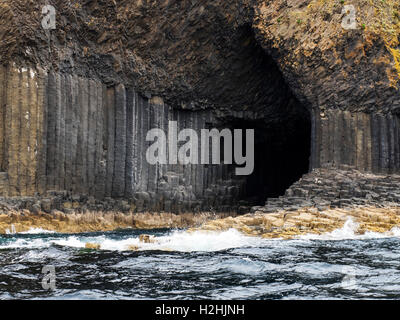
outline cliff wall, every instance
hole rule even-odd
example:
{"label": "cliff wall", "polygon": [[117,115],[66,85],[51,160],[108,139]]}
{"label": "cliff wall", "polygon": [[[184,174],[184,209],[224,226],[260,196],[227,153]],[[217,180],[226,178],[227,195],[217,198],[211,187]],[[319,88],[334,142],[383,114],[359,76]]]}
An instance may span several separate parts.
{"label": "cliff wall", "polygon": [[[341,1],[313,0],[276,0],[156,1],[148,0],[128,1],[98,0],[50,1],[2,0],[0,4],[0,191],[4,197],[39,195],[44,198],[50,191],[99,199],[126,199],[138,210],[172,211],[221,210],[247,210],[249,205],[280,196],[305,173],[322,167],[355,169],[365,172],[390,174],[400,173],[399,91],[400,65],[399,35],[400,29],[400,4],[395,1],[378,2],[367,0],[353,1],[356,28],[343,28],[343,19],[348,15]],[[150,143],[144,140],[149,129],[159,128],[167,132],[170,119],[177,121],[179,128],[252,128],[256,130],[255,153],[256,169],[250,177],[239,178],[233,174],[232,167],[223,165],[149,165],[145,159],[145,152]],[[48,31],[42,27],[42,6],[53,5],[56,11],[56,28]]]}
{"label": "cliff wall", "polygon": [[[141,210],[145,208],[170,211],[193,210],[202,206],[210,208],[230,203],[243,192],[243,179],[234,176],[233,170],[226,165],[212,165],[150,164],[146,159],[146,151],[153,141],[145,141],[149,129],[160,128],[167,136],[171,120],[177,122],[177,131],[190,128],[196,131],[200,137],[200,130],[218,122],[210,111],[178,110],[167,106],[160,97],[145,98],[133,89],[120,85],[108,88],[101,82],[74,76],[9,66],[1,69],[2,88],[1,133],[1,168],[7,178],[4,182],[4,196],[22,196],[45,195],[49,191],[66,191],[72,194],[85,194],[101,200],[108,197],[134,199],[135,206]],[[167,139],[166,150],[168,164],[169,144]],[[201,145],[199,141],[197,154],[201,155]]]}
{"label": "cliff wall", "polygon": [[400,120],[399,116],[392,114],[353,112],[337,110],[326,110],[322,111],[312,112],[312,149],[310,161],[311,168],[331,167],[335,167],[339,168],[343,166],[356,168],[361,171],[380,173],[400,173],[400,132],[399,130]]}

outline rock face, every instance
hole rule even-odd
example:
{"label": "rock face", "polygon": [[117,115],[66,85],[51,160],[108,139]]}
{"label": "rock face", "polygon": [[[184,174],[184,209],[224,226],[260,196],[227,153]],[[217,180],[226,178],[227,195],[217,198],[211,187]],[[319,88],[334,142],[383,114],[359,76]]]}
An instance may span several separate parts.
{"label": "rock face", "polygon": [[[63,213],[55,209],[50,213],[32,213],[32,210],[26,210],[6,208],[2,207],[0,217],[0,234],[25,232],[35,228],[40,228],[61,233],[80,233],[85,232],[108,231],[131,228],[142,229],[159,229],[168,228],[172,229],[182,228],[197,227],[210,220],[226,218],[229,214],[193,213],[176,214],[170,213],[128,213],[92,211],[85,211],[85,213]],[[22,199],[14,199],[15,204],[20,204]],[[148,241],[154,240],[149,237]]]}
{"label": "rock face", "polygon": [[[390,112],[399,114],[400,102],[399,98],[400,56],[399,44],[400,18],[400,5],[398,1],[377,1],[359,0],[351,2],[353,12],[346,12],[345,6],[351,3],[336,1],[312,0],[305,1],[288,0],[279,0],[275,1],[258,1],[253,25],[256,31],[257,37],[263,47],[278,63],[288,84],[302,102],[316,109],[337,109],[355,112]],[[350,29],[345,25],[350,23],[345,19],[353,14],[355,18],[355,27]]]}
{"label": "rock face", "polygon": [[[3,0],[0,6],[0,190],[0,196],[37,197],[38,203],[28,204],[35,210],[74,210],[74,198],[86,197],[85,205],[93,209],[95,201],[104,208],[113,200],[120,211],[143,211],[194,212],[203,211],[246,212],[252,204],[264,205],[266,199],[279,197],[304,174],[318,168],[337,168],[392,175],[400,173],[400,52],[399,48],[400,4],[391,0],[375,3],[365,0],[354,1],[355,29],[343,28],[343,22],[349,14],[341,1],[307,0],[278,0],[154,1],[150,0],[130,1],[101,0],[97,1],[52,1],[56,14],[56,28],[48,31],[41,26],[43,2],[22,0]],[[144,138],[152,127],[169,131],[169,121],[176,121],[179,129],[190,128],[198,131],[204,128],[255,128],[255,172],[249,177],[236,177],[232,165],[149,165],[144,156],[150,143]],[[55,203],[49,192],[64,194],[62,203]]]}
{"label": "rock face", "polygon": [[339,169],[332,167],[330,168],[316,169],[303,177],[289,188],[284,195],[277,198],[269,198],[264,206],[253,207],[252,212],[259,211],[267,213],[271,212],[286,211],[295,211],[302,208],[311,207],[315,207],[321,210],[332,208],[337,208],[367,206],[373,206],[377,208],[394,207],[400,203],[400,193],[398,187],[400,183],[400,175],[380,175],[362,172],[349,168],[350,167]]}
{"label": "rock face", "polygon": [[318,168],[326,166],[334,166],[339,168],[343,165],[350,166],[362,171],[366,171],[378,173],[400,173],[400,117],[395,114],[389,113],[385,114],[381,113],[363,113],[359,112],[353,113],[348,111],[334,110],[322,110],[312,112],[312,120],[313,124],[312,137],[312,147],[310,163],[311,168]]}
{"label": "rock face", "polygon": [[[244,180],[235,176],[227,165],[209,165],[149,164],[146,158],[146,151],[153,141],[145,141],[149,129],[158,128],[168,134],[170,122],[176,122],[178,132],[187,127],[197,131],[200,137],[200,129],[219,122],[210,110],[201,111],[177,110],[165,105],[161,97],[146,98],[133,89],[120,85],[108,88],[98,81],[56,73],[38,73],[31,69],[9,67],[2,69],[2,77],[7,89],[3,123],[5,127],[2,157],[5,182],[8,196],[32,196],[36,193],[44,195],[50,191],[66,191],[71,194],[85,194],[99,199],[112,198],[123,198],[134,200],[134,207],[140,211],[145,209],[180,212],[205,210],[223,205],[229,206],[234,198],[243,193]],[[199,142],[197,154],[201,154],[201,146]],[[228,213],[232,208],[224,208]],[[169,151],[169,142],[165,146]]]}
{"label": "rock face", "polygon": [[237,217],[230,217],[223,219],[210,220],[198,228],[189,229],[189,231],[223,231],[234,228],[247,235],[261,237],[269,239],[274,238],[292,239],[304,236],[308,238],[323,234],[324,239],[337,239],[336,231],[341,228],[344,228],[346,232],[356,235],[363,235],[369,232],[383,233],[387,236],[397,236],[397,229],[400,222],[400,209],[398,206],[392,207],[379,208],[371,206],[357,207],[335,208],[321,210],[314,208],[302,208],[288,213],[283,211],[274,213],[266,214],[258,212]]}

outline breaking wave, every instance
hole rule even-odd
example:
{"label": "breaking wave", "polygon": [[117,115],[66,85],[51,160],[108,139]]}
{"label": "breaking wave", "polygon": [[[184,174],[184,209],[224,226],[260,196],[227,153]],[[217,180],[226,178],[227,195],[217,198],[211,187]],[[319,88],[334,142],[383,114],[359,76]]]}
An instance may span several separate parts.
{"label": "breaking wave", "polygon": [[[191,232],[179,230],[173,231],[157,236],[150,236],[150,243],[145,243],[140,240],[140,234],[130,235],[122,239],[110,236],[108,233],[96,234],[87,234],[65,235],[46,230],[39,228],[33,228],[28,231],[16,234],[12,233],[0,241],[0,249],[23,248],[42,248],[54,245],[75,248],[85,248],[88,243],[98,245],[100,250],[121,251],[133,250],[138,251],[158,251],[195,252],[213,252],[236,248],[251,247],[259,247],[270,246],[277,241],[281,242],[301,240],[321,240],[325,241],[334,240],[350,240],[375,239],[395,237],[400,237],[400,228],[396,227],[386,233],[368,232],[361,234],[357,233],[358,227],[358,223],[349,218],[342,227],[331,232],[319,235],[315,234],[302,235],[292,240],[272,239],[265,239],[258,237],[248,236],[234,229],[230,229],[226,231],[197,231]],[[28,238],[30,234],[35,238]]]}
{"label": "breaking wave", "polygon": [[331,232],[319,235],[313,234],[302,235],[297,238],[307,240],[341,240],[374,239],[394,237],[400,237],[400,227],[395,227],[388,232],[381,233],[368,231],[363,234],[358,234],[359,224],[352,219],[353,218],[348,218],[344,224],[342,228],[337,229]]}

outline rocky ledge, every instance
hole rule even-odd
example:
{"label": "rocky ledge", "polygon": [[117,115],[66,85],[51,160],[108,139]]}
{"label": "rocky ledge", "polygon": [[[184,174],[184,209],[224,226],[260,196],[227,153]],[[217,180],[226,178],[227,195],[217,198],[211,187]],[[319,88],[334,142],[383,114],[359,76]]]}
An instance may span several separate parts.
{"label": "rocky ledge", "polygon": [[234,228],[245,234],[252,236],[257,236],[265,238],[278,238],[291,239],[303,235],[322,234],[334,231],[343,227],[348,220],[352,221],[355,225],[353,231],[357,234],[362,235],[368,232],[374,232],[392,234],[400,224],[400,206],[380,208],[372,207],[351,207],[320,210],[314,207],[305,207],[294,211],[288,212],[282,211],[269,214],[263,214],[259,212],[255,214],[249,214],[238,217],[230,217],[222,219],[217,219],[206,223],[199,228],[190,229],[190,231],[200,230],[211,231],[222,231]]}
{"label": "rocky ledge", "polygon": [[331,168],[324,168],[316,169],[302,177],[299,181],[295,183],[286,191],[285,195],[278,198],[269,198],[264,206],[257,206],[252,208],[252,214],[247,214],[239,217],[213,220],[206,223],[199,229],[203,230],[223,230],[234,228],[246,234],[268,238],[291,238],[307,234],[322,234],[342,227],[350,219],[357,224],[356,233],[361,234],[368,232],[389,232],[400,225],[400,175],[390,175],[366,173],[347,167],[341,169]]}
{"label": "rocky ledge", "polygon": [[252,212],[259,213],[272,213],[282,211],[295,211],[302,208],[309,207],[314,207],[319,211],[337,208],[372,207],[380,208],[400,206],[400,175],[392,174],[375,174],[362,172],[348,167],[342,167],[342,169],[330,168],[322,168],[313,170],[312,172],[303,176],[300,180],[295,183],[286,191],[285,195],[278,198],[271,198],[267,199],[265,206],[257,206],[252,208]]}
{"label": "rocky ledge", "polygon": [[[352,220],[356,227],[355,232],[360,235],[369,232],[389,233],[400,225],[400,194],[398,190],[400,175],[382,175],[361,172],[351,168],[319,168],[305,175],[288,189],[283,197],[269,198],[264,206],[252,207],[252,213],[241,215],[230,212],[223,213],[203,212],[174,214],[170,213],[135,213],[129,203],[123,200],[112,200],[101,203],[93,198],[68,198],[67,194],[52,192],[51,197],[40,200],[36,198],[26,198],[21,202],[21,197],[3,199],[2,206],[7,206],[7,214],[0,215],[0,233],[11,232],[10,225],[17,232],[26,231],[32,228],[42,228],[59,232],[80,232],[113,230],[119,228],[151,229],[156,228],[189,228],[189,232],[197,230],[212,231],[222,231],[234,228],[247,235],[268,238],[283,238],[288,239],[308,234],[323,234],[343,227],[346,221]],[[22,209],[22,205],[33,206],[33,209]],[[125,212],[111,210],[119,207]],[[54,208],[63,208],[63,212]]]}
{"label": "rocky ledge", "polygon": [[105,231],[112,231],[118,229],[144,229],[182,228],[199,227],[207,221],[226,218],[228,214],[218,214],[207,212],[192,214],[189,213],[176,215],[171,213],[140,213],[134,214],[130,213],[110,212],[88,211],[84,213],[80,213],[66,214],[58,210],[54,210],[49,214],[42,212],[34,214],[27,210],[20,211],[11,211],[6,214],[0,214],[0,234],[10,234],[30,231],[33,229],[40,229],[62,233],[75,233]]}

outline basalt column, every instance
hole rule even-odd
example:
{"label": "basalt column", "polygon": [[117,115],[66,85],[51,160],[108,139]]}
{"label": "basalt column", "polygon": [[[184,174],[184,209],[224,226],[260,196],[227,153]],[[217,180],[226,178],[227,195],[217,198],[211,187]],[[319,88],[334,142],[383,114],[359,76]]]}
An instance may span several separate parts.
{"label": "basalt column", "polygon": [[40,184],[39,170],[44,141],[43,138],[45,105],[43,97],[45,96],[44,75],[43,70],[36,70],[25,68],[17,68],[13,66],[0,67],[0,162],[1,167],[0,182],[1,194],[10,196],[31,195],[36,192]]}
{"label": "basalt column", "polygon": [[397,115],[389,113],[352,113],[347,111],[335,110],[315,110],[312,115],[312,145],[311,168],[316,168],[328,166],[332,166],[336,167],[347,166],[353,167],[361,171],[366,171],[380,173],[396,173],[400,172],[400,152],[399,148],[400,142],[399,119]]}
{"label": "basalt column", "polygon": [[[223,164],[201,163],[201,130],[218,126],[213,110],[190,111],[168,105],[159,97],[145,98],[133,88],[126,87],[122,84],[111,87],[107,87],[99,81],[55,72],[48,72],[12,67],[1,67],[0,72],[0,152],[0,191],[3,195],[22,196],[64,191],[71,195],[87,195],[101,200],[108,197],[130,200],[137,210],[150,210],[181,212],[225,207],[224,211],[229,211],[233,200],[237,198],[243,186],[243,179],[235,179],[232,167]],[[179,149],[192,140],[173,142],[167,140],[158,152],[166,155],[166,163],[150,164],[146,158],[146,152],[153,141],[146,140],[149,130],[158,128],[168,136],[173,122],[176,127],[175,140],[183,129],[192,129],[200,140],[191,149],[197,148],[197,162],[184,165],[178,162]],[[177,143],[176,155],[171,154],[171,143]]]}

